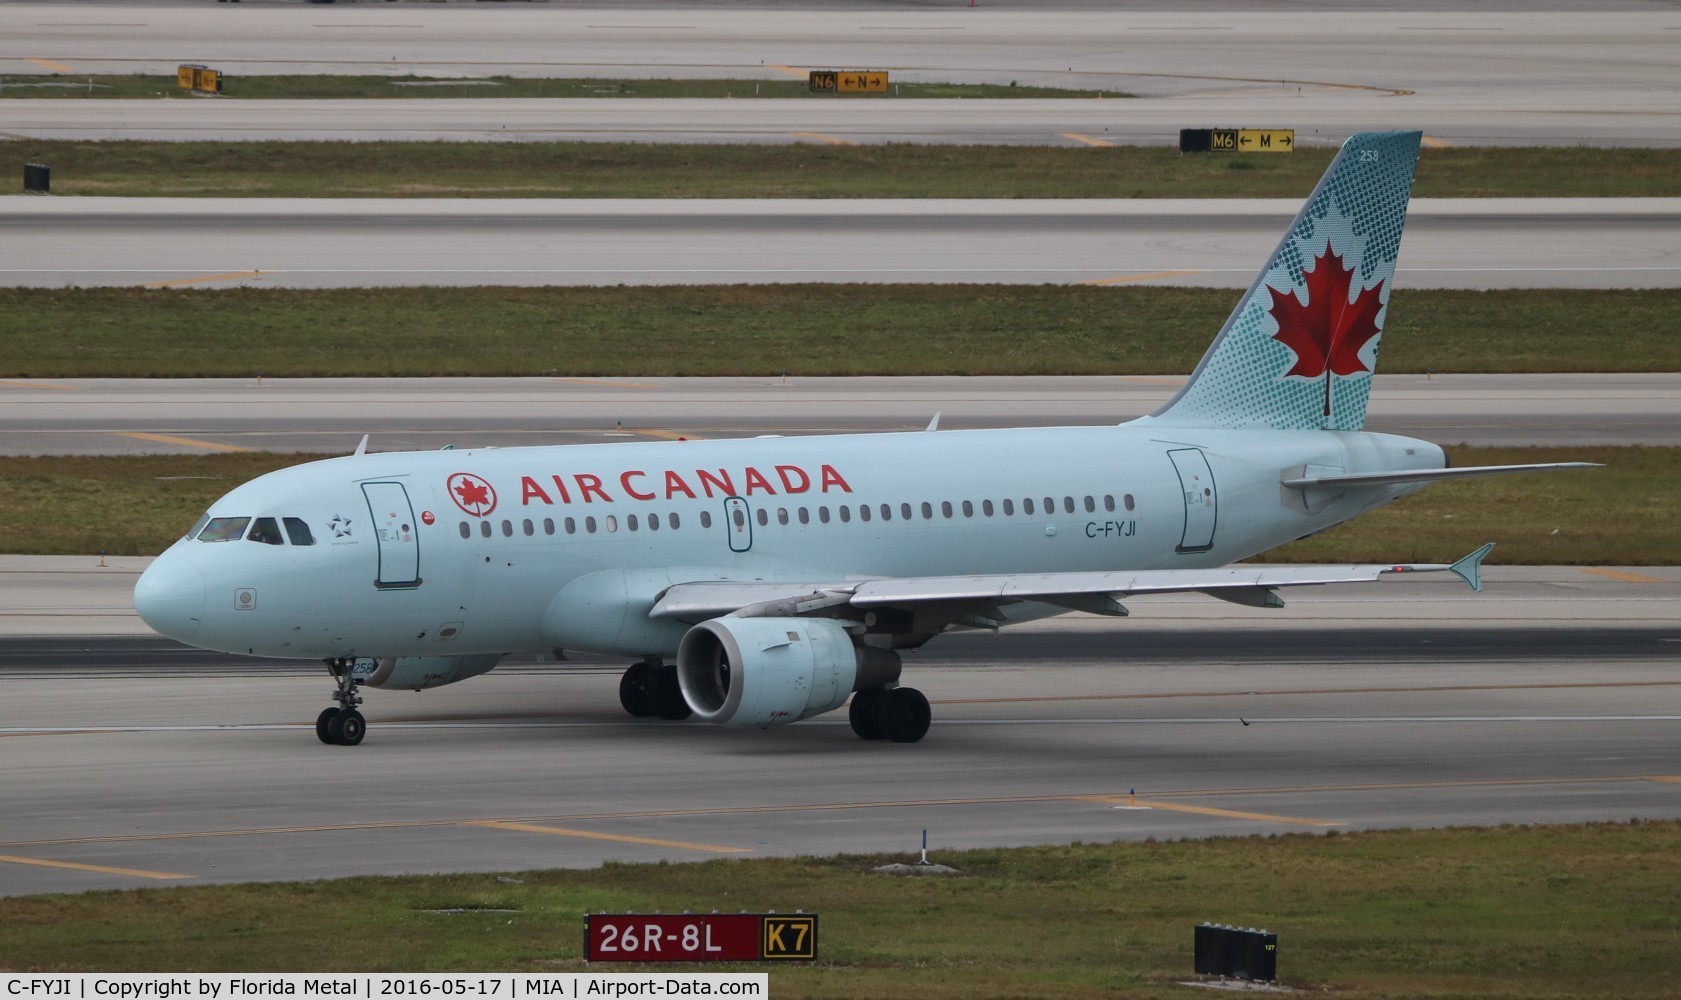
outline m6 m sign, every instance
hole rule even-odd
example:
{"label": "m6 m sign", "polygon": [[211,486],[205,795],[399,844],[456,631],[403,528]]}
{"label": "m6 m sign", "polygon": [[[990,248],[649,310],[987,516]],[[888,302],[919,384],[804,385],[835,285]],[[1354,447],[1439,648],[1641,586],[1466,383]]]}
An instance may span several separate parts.
{"label": "m6 m sign", "polygon": [[817,915],[735,914],[684,915],[592,914],[586,920],[585,955],[586,962],[754,962],[770,960],[816,960]]}

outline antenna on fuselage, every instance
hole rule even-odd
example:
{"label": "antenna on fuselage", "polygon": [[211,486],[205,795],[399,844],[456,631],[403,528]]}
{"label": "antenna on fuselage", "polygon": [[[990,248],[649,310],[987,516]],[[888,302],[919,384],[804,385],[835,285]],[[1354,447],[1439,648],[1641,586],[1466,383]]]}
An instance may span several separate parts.
{"label": "antenna on fuselage", "polygon": [[941,411],[936,411],[926,429],[926,432],[932,432],[937,430],[941,416]]}
{"label": "antenna on fuselage", "polygon": [[365,455],[370,435],[364,434],[361,439],[353,454],[355,456],[360,456]]}

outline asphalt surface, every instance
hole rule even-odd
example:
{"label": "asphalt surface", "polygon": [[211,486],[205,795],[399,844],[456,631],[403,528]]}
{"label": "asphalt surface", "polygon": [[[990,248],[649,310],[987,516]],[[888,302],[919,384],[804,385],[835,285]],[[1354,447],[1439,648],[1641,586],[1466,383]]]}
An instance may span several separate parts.
{"label": "asphalt surface", "polygon": [[1354,130],[1422,127],[1434,140],[1456,144],[1676,146],[1681,95],[1681,13],[1663,5],[1622,4],[1615,9],[1443,11],[1424,4],[1380,11],[1341,3],[1270,12],[1217,4],[1198,10],[996,8],[984,5],[914,9],[725,9],[709,6],[628,9],[516,4],[176,5],[23,4],[0,6],[0,72],[34,74],[169,73],[182,61],[210,62],[227,74],[233,91],[241,74],[376,74],[803,79],[809,69],[886,69],[894,80],[1045,84],[1136,93],[1132,100],[938,101],[843,99],[805,101],[556,99],[509,103],[498,99],[256,103],[227,100],[0,102],[0,132],[29,137],[203,139],[459,139],[753,142],[1172,143],[1183,127],[1295,128],[1303,143],[1338,143]]}
{"label": "asphalt surface", "polygon": [[[305,199],[48,198],[0,196],[0,220],[11,237],[0,251],[0,284],[25,286],[318,287],[449,285],[578,285],[815,282],[1143,283],[1247,288],[1301,205],[1298,200],[799,200]],[[1399,288],[1681,288],[1681,198],[1553,199],[1423,199],[1413,202],[1396,278]]]}
{"label": "asphalt surface", "polygon": [[[428,379],[128,379],[0,380],[0,454],[198,453],[246,449],[345,454],[367,433],[373,451],[589,443],[620,440],[923,430],[937,412],[944,429],[1115,423],[1154,411],[1176,391],[1183,379],[1175,376],[808,378],[795,374],[789,377],[601,379],[563,377]],[[1377,375],[1366,428],[1452,444],[1499,445],[1681,445],[1681,375]]]}
{"label": "asphalt surface", "polygon": [[[1138,601],[1124,623],[1072,617],[999,634],[947,636],[908,659],[906,678],[934,701],[934,730],[917,746],[862,744],[836,715],[766,732],[627,719],[615,703],[620,663],[579,655],[562,664],[522,655],[483,677],[427,693],[370,691],[368,741],[354,749],[321,746],[310,729],[330,687],[319,666],[221,657],[141,635],[138,621],[99,618],[100,604],[132,582],[140,560],[98,570],[91,560],[0,560],[0,678],[8,706],[0,730],[0,894],[382,873],[592,866],[607,861],[892,851],[914,861],[924,827],[936,861],[942,848],[1382,827],[1679,817],[1681,571],[1493,568],[1480,596],[1448,581],[1393,579],[1359,588],[1319,588],[1271,614],[1191,596]],[[16,636],[30,609],[49,602],[59,616],[94,616],[59,639]],[[53,603],[53,592],[87,595]]]}

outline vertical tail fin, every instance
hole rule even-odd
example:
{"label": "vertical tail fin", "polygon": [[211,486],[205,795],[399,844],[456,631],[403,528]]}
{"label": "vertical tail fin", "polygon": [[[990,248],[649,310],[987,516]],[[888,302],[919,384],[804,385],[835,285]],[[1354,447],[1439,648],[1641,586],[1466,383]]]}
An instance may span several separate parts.
{"label": "vertical tail fin", "polygon": [[1285,235],[1180,392],[1148,420],[1166,426],[1360,430],[1363,424],[1421,139],[1419,132],[1357,133],[1346,142]]}

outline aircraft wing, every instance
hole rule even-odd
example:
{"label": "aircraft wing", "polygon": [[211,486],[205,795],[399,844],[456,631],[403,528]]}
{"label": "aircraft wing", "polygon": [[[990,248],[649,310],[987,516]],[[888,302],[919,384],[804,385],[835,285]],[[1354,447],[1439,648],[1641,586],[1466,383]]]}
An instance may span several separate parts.
{"label": "aircraft wing", "polygon": [[739,583],[710,581],[675,585],[660,594],[649,615],[693,621],[730,614],[787,617],[827,613],[843,604],[854,608],[911,607],[936,603],[994,605],[1026,601],[1048,603],[1101,614],[1126,615],[1119,601],[1134,594],[1197,592],[1247,606],[1282,607],[1275,588],[1374,581],[1387,574],[1415,572],[1453,572],[1475,590],[1481,590],[1480,564],[1494,546],[1491,542],[1452,564],[1371,564],[1338,566],[1244,565],[1198,569],[888,578],[838,583]]}

